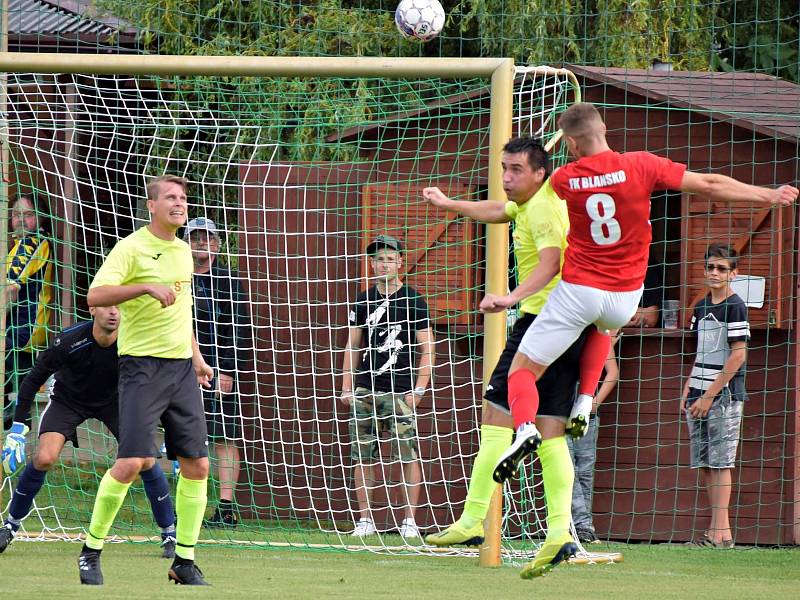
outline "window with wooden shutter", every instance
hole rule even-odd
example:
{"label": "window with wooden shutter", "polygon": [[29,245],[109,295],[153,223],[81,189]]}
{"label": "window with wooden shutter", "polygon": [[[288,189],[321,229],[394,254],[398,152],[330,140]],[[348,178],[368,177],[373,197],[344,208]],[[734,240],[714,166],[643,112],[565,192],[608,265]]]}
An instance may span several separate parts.
{"label": "window with wooden shutter", "polygon": [[[402,240],[404,247],[404,281],[419,292],[428,302],[432,323],[442,326],[467,325],[473,322],[476,303],[476,262],[478,255],[475,237],[476,226],[473,221],[459,217],[454,213],[436,209],[421,201],[421,190],[429,184],[409,185],[402,184],[374,183],[362,187],[364,247],[377,235],[387,234]],[[469,187],[453,182],[438,185],[447,196],[462,198],[469,194]],[[368,274],[368,262],[365,257],[362,272]]]}
{"label": "window with wooden shutter", "polygon": [[713,243],[725,243],[733,247],[740,255],[738,274],[765,278],[764,304],[762,308],[749,307],[750,328],[790,328],[792,324],[792,209],[755,207],[749,202],[721,202],[697,195],[684,195],[683,202],[683,272],[682,306],[687,307],[683,322],[688,323],[691,316],[691,309],[707,292],[704,281],[704,259],[707,246]]}

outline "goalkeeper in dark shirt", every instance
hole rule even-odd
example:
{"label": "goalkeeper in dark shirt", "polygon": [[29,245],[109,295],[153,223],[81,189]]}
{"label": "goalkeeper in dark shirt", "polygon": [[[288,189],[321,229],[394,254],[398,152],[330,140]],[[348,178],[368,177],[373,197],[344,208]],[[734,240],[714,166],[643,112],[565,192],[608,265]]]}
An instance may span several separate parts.
{"label": "goalkeeper in dark shirt", "polygon": [[[39,355],[33,369],[21,383],[12,427],[6,438],[2,453],[3,468],[10,476],[25,462],[25,435],[30,429],[30,410],[37,391],[55,373],[55,384],[47,406],[41,415],[38,434],[39,443],[35,454],[20,476],[8,510],[9,515],[0,529],[0,554],[9,545],[32,506],[35,497],[43,485],[47,474],[58,458],[66,442],[70,441],[77,447],[77,427],[92,417],[104,423],[117,440],[119,430],[117,338],[120,316],[117,306],[90,308],[94,320],[80,323],[61,332],[50,347]],[[141,473],[145,491],[151,504],[154,517],[162,532],[163,557],[173,559],[175,551],[175,517],[168,484],[159,464],[152,457]]]}

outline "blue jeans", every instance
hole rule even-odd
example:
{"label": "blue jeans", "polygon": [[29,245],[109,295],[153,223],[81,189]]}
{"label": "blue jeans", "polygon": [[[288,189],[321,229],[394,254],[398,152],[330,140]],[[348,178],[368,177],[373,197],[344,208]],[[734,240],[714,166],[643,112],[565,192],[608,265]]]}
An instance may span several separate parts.
{"label": "blue jeans", "polygon": [[567,442],[574,466],[575,474],[572,497],[572,517],[576,529],[593,532],[592,506],[593,486],[599,423],[599,418],[595,413],[590,420],[586,435],[578,440],[573,440],[567,435]]}

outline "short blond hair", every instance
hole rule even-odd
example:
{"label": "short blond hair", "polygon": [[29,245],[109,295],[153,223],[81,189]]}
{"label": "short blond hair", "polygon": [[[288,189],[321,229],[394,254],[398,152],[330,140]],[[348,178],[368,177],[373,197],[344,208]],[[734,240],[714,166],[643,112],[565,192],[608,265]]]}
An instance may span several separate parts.
{"label": "short blond hair", "polygon": [[156,200],[160,192],[161,186],[164,183],[175,183],[181,186],[185,193],[189,181],[187,178],[174,175],[166,174],[152,179],[147,183],[146,190],[148,200]]}
{"label": "short blond hair", "polygon": [[559,118],[559,125],[564,134],[573,138],[579,138],[597,132],[599,128],[604,124],[602,118],[596,107],[590,103],[580,102],[569,107]]}

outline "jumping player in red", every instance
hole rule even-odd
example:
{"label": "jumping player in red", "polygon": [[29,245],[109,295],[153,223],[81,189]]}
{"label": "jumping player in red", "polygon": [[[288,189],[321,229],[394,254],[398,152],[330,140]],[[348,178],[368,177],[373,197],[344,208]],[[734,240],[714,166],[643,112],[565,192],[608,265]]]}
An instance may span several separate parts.
{"label": "jumping player in red", "polygon": [[676,189],[728,201],[751,201],[757,204],[791,205],[798,196],[797,188],[785,185],[775,189],[744,184],[727,176],[688,172],[686,166],[646,152],[617,153],[610,149],[606,140],[606,127],[597,109],[590,103],[577,103],[564,112],[559,123],[570,152],[577,160],[555,171],[550,179],[555,193],[567,202],[570,225],[561,281],[552,293],[540,315],[524,336],[509,372],[509,402],[517,433],[515,442],[500,459],[493,478],[502,483],[515,472],[520,461],[535,450],[541,438],[534,424],[538,406],[538,396],[535,384],[550,364],[573,343],[586,326],[594,323],[597,328],[588,336],[581,359],[579,393],[567,427],[576,438],[585,430],[592,398],[612,342],[606,331],[624,326],[634,313],[640,300],[652,235],[649,219],[651,193],[656,190]]}

